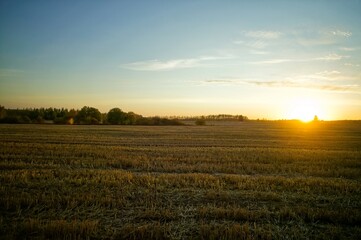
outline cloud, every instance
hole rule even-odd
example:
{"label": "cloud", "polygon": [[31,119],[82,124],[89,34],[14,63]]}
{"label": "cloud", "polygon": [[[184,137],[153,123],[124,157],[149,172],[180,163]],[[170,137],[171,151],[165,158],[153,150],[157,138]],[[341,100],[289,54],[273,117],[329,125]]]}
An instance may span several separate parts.
{"label": "cloud", "polygon": [[130,63],[122,65],[122,67],[130,70],[143,71],[156,71],[169,70],[187,68],[198,67],[200,64],[201,60],[197,59],[179,59],[175,60],[163,61],[156,60],[142,61]]}
{"label": "cloud", "polygon": [[253,42],[249,42],[245,44],[246,46],[257,49],[262,49],[268,46],[269,44],[266,42],[262,40],[257,40]]}
{"label": "cloud", "polygon": [[247,81],[247,83],[259,86],[273,87],[294,88],[300,88],[320,90],[328,91],[343,92],[355,92],[359,90],[359,85],[354,84],[350,84],[350,81],[356,82],[355,81],[359,80],[359,77],[342,74],[341,72],[334,70],[324,71],[318,72],[311,74],[290,76],[282,78],[279,80],[266,81],[262,80],[251,81]]}
{"label": "cloud", "polygon": [[256,81],[247,83],[252,84],[259,86],[273,87],[294,88],[302,88],[320,90],[330,91],[343,92],[349,92],[355,90],[360,87],[357,85],[349,85],[329,84],[305,83],[301,82],[291,81]]}
{"label": "cloud", "polygon": [[291,82],[301,83],[312,82],[329,82],[341,80],[355,80],[355,77],[348,76],[344,75],[340,72],[335,70],[331,71],[324,71],[311,74],[303,75],[299,75],[285,78],[286,81]]}
{"label": "cloud", "polygon": [[342,47],[341,46],[340,50],[347,51],[347,52],[356,51],[357,49],[356,48]]}
{"label": "cloud", "polygon": [[348,63],[344,63],[345,66],[357,67],[361,67],[360,66],[359,64]]}
{"label": "cloud", "polygon": [[275,31],[247,31],[243,33],[246,37],[262,39],[278,39],[282,34],[281,32]]}
{"label": "cloud", "polygon": [[233,43],[239,45],[243,45],[250,48],[258,49],[262,49],[268,46],[270,44],[265,41],[261,39],[253,41],[243,41],[241,40],[233,41]]}
{"label": "cloud", "polygon": [[[281,32],[275,31],[246,31],[242,32],[246,39],[242,40],[237,40],[233,41],[233,44],[242,45],[243,45],[249,48],[259,50],[259,49],[263,49],[267,47],[271,44],[272,40],[275,40],[279,38],[282,34]],[[255,51],[253,52],[251,51],[252,54],[265,54],[265,52],[259,53],[262,51]]]}
{"label": "cloud", "polygon": [[181,59],[176,59],[165,61],[156,60],[140,61],[121,65],[121,67],[125,68],[126,69],[138,71],[162,71],[180,69],[199,67],[206,66],[206,62],[231,58],[231,56],[206,56],[204,57],[195,58]]}
{"label": "cloud", "polygon": [[297,39],[298,44],[299,44],[303,46],[307,46],[324,45],[330,45],[335,43],[336,42],[332,39],[328,38],[304,38],[302,37]]}
{"label": "cloud", "polygon": [[348,58],[348,56],[344,56],[336,54],[331,54],[321,57],[319,57],[303,59],[292,59],[288,58],[278,59],[273,59],[265,60],[261,61],[249,62],[249,64],[263,65],[274,64],[286,63],[291,62],[303,62],[322,61],[337,61],[346,58]]}
{"label": "cloud", "polygon": [[218,78],[216,79],[210,79],[201,81],[201,84],[204,85],[224,85],[222,86],[237,85],[242,84],[242,81],[237,80],[239,79],[229,78]]}
{"label": "cloud", "polygon": [[346,31],[336,30],[334,30],[330,32],[332,35],[337,36],[345,37],[347,38],[352,36],[352,32]]}
{"label": "cloud", "polygon": [[352,32],[335,29],[329,30],[331,29],[324,29],[322,30],[300,30],[292,31],[291,34],[294,35],[296,42],[301,45],[306,46],[328,45],[334,44],[345,38],[348,38],[352,36]]}
{"label": "cloud", "polygon": [[300,60],[292,59],[269,59],[271,60],[258,61],[252,62],[248,62],[251,64],[261,65],[266,64],[264,65],[271,64],[276,64],[288,62],[296,62]]}
{"label": "cloud", "polygon": [[[316,30],[308,29],[300,29],[287,32],[271,31],[243,31],[242,33],[245,38],[232,42],[235,44],[242,44],[254,48],[263,48],[267,46],[271,43],[275,43],[275,40],[279,40],[286,41],[292,40],[291,44],[298,44],[304,46],[330,45],[337,43],[346,38],[350,38],[352,36],[352,32],[338,29],[320,29]],[[285,38],[279,39],[285,35],[287,35]]]}
{"label": "cloud", "polygon": [[341,72],[334,70],[332,71],[324,71],[309,75],[307,75],[303,76],[303,78],[319,80],[334,81],[338,80],[343,79],[343,80],[350,79],[350,77],[346,77],[341,74]]}
{"label": "cloud", "polygon": [[203,82],[208,83],[235,83],[235,82],[234,80],[220,79],[215,79],[211,80],[206,80]]}
{"label": "cloud", "polygon": [[312,59],[314,60],[329,61],[335,61],[343,59],[349,57],[347,56],[343,56],[336,54],[329,54],[329,55],[322,57]]}
{"label": "cloud", "polygon": [[240,78],[221,78],[205,80],[201,81],[202,84],[207,85],[230,85],[234,86],[243,84],[252,85],[264,87],[279,88],[299,88],[319,90],[323,91],[342,92],[356,92],[360,90],[360,86],[355,84],[342,84],[339,82],[331,82],[333,81],[355,79],[354,77],[344,76],[338,71],[323,71],[325,72],[314,73],[316,74],[296,76],[284,78],[281,80],[269,80]]}
{"label": "cloud", "polygon": [[252,54],[259,55],[266,55],[270,53],[268,51],[254,50],[250,50],[251,55]]}

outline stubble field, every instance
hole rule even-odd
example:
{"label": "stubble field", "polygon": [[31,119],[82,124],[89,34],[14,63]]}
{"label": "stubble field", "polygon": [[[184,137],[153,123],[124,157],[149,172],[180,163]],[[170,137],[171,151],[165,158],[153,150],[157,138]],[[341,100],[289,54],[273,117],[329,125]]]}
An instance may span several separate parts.
{"label": "stubble field", "polygon": [[318,122],[306,124],[291,122],[245,122],[231,125],[217,126],[70,126],[44,125],[0,125],[0,238],[8,239],[54,239],[240,239],[360,239],[361,233],[361,122]]}

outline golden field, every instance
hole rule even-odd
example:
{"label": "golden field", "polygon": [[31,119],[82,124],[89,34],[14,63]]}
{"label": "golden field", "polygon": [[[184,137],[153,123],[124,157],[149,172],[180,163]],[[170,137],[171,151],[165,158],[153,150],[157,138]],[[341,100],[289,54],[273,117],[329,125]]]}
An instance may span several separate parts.
{"label": "golden field", "polygon": [[0,237],[6,239],[231,239],[359,239],[361,235],[361,121],[320,122],[306,123],[281,121],[277,122],[250,121],[229,124],[208,126],[118,126],[0,125]]}

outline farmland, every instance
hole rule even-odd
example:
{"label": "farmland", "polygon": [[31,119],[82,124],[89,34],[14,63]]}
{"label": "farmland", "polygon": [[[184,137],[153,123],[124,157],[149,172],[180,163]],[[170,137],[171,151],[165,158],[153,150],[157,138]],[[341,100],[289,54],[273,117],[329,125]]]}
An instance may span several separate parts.
{"label": "farmland", "polygon": [[361,232],[361,121],[299,123],[295,122],[258,122],[254,121],[212,126],[124,126],[32,125],[0,125],[0,238],[4,238],[119,239],[360,239]]}

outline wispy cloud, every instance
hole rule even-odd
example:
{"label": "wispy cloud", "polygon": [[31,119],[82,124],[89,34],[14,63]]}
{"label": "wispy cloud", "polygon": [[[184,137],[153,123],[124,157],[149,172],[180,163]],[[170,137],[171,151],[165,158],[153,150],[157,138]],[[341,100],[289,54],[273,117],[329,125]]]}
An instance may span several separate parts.
{"label": "wispy cloud", "polygon": [[344,84],[339,81],[344,80],[356,79],[353,77],[347,76],[343,76],[340,72],[336,71],[325,71],[323,72],[315,73],[315,74],[295,76],[284,78],[280,80],[267,80],[257,79],[235,78],[223,78],[211,79],[200,81],[204,85],[220,85],[227,86],[231,85],[233,86],[245,84],[265,87],[280,88],[301,88],[319,90],[325,91],[342,92],[359,92],[360,86],[356,84]]}
{"label": "wispy cloud", "polygon": [[243,45],[250,48],[255,49],[263,49],[269,45],[269,43],[262,39],[259,39],[250,41],[245,41],[239,40],[233,41],[233,43],[239,45]]}
{"label": "wispy cloud", "polygon": [[331,81],[342,80],[350,79],[350,77],[346,77],[339,72],[339,71],[334,70],[332,71],[326,71],[318,72],[313,74],[302,76],[303,78],[319,80]]}
{"label": "wispy cloud", "polygon": [[332,84],[328,84],[308,83],[301,83],[293,81],[256,81],[252,82],[247,83],[252,84],[260,86],[272,87],[293,88],[301,88],[312,89],[330,91],[344,92],[348,92],[353,91],[359,88],[359,86],[357,85],[348,85]]}
{"label": "wispy cloud", "polygon": [[304,46],[330,45],[341,41],[343,39],[352,37],[352,32],[346,30],[329,28],[327,29],[320,29],[316,30],[304,29],[300,29],[286,32],[274,31],[242,31],[243,38],[232,43],[237,44],[241,44],[251,48],[261,49],[266,47],[271,44],[275,44],[279,43],[275,40],[281,40],[286,41],[292,39],[292,42],[288,42],[291,44],[298,44]]}
{"label": "wispy cloud", "polygon": [[121,67],[131,70],[142,71],[160,71],[177,69],[186,68],[191,68],[200,66],[202,60],[198,59],[177,59],[175,60],[162,61],[156,60],[140,61],[121,65]]}
{"label": "wispy cloud", "polygon": [[352,36],[352,32],[339,30],[338,29],[336,30],[332,30],[330,33],[335,36],[347,37],[345,38],[347,38]]}
{"label": "wispy cloud", "polygon": [[275,31],[245,31],[244,34],[246,37],[262,39],[278,39],[282,34],[281,32]]}
{"label": "wispy cloud", "polygon": [[270,60],[259,61],[249,62],[250,64],[263,65],[272,64],[276,64],[290,62],[297,62],[301,60],[295,59],[268,59]]}
{"label": "wispy cloud", "polygon": [[336,54],[329,54],[329,55],[322,57],[320,57],[312,59],[310,60],[314,60],[319,61],[317,60],[326,61],[335,61],[340,60],[346,58],[348,58],[348,56],[344,56]]}
{"label": "wispy cloud", "polygon": [[360,64],[346,63],[344,63],[345,66],[358,67],[360,67]]}
{"label": "wispy cloud", "polygon": [[266,55],[271,53],[267,51],[257,50],[250,50],[251,55],[252,54],[259,55]]}
{"label": "wispy cloud", "polygon": [[126,69],[138,71],[165,71],[170,70],[190,68],[207,66],[207,64],[206,63],[211,61],[228,59],[233,58],[230,56],[205,56],[203,57],[183,59],[174,59],[165,61],[155,60],[141,61],[129,63],[121,65],[121,67]]}
{"label": "wispy cloud", "polygon": [[355,48],[346,47],[341,47],[340,50],[350,52],[358,50]]}
{"label": "wispy cloud", "polygon": [[249,64],[263,65],[272,64],[276,64],[292,62],[303,62],[322,61],[337,61],[349,57],[336,54],[330,54],[322,57],[319,57],[303,59],[282,58],[275,59],[271,59],[260,61],[249,62]]}
{"label": "wispy cloud", "polygon": [[235,85],[243,84],[244,82],[242,80],[234,78],[219,78],[215,79],[212,79],[204,80],[200,82],[203,85],[220,85],[224,86]]}
{"label": "wispy cloud", "polygon": [[263,40],[257,40],[253,42],[249,42],[245,44],[246,46],[257,49],[263,49],[269,45],[270,44]]}
{"label": "wispy cloud", "polygon": [[294,76],[293,77],[285,78],[289,81],[291,81],[299,83],[308,83],[306,82],[313,83],[317,82],[320,83],[326,83],[339,81],[339,83],[342,82],[347,81],[358,80],[358,77],[349,75],[342,74],[341,72],[334,70],[332,71],[324,71],[311,74]]}
{"label": "wispy cloud", "polygon": [[211,80],[206,80],[203,82],[208,83],[218,83],[216,84],[221,83],[235,83],[238,81],[226,79],[213,79]]}
{"label": "wispy cloud", "polygon": [[334,44],[340,41],[345,38],[348,38],[352,36],[352,32],[338,29],[324,29],[320,30],[300,30],[292,31],[291,33],[295,38],[296,42],[301,45],[306,46],[328,45]]}
{"label": "wispy cloud", "polygon": [[330,45],[335,43],[335,40],[328,38],[309,38],[301,37],[296,40],[298,43],[299,44],[303,46],[309,46],[326,45]]}
{"label": "wispy cloud", "polygon": [[233,41],[233,44],[242,45],[246,47],[251,49],[250,53],[253,54],[259,55],[260,54],[268,54],[268,52],[264,51],[260,51],[262,50],[269,46],[273,41],[278,39],[281,37],[282,33],[277,31],[243,31],[242,34],[243,36],[241,40],[237,40]]}

